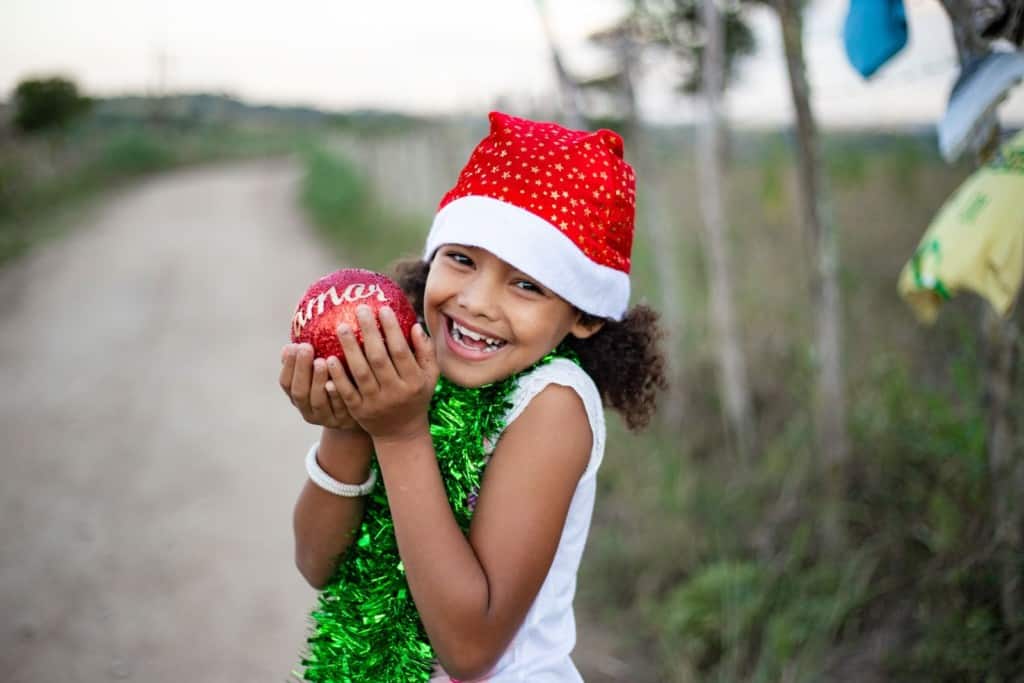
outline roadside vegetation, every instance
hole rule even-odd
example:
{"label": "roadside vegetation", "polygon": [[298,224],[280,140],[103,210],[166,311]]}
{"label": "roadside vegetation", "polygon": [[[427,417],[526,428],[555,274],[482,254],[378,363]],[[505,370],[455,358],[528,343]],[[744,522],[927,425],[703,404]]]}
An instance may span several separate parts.
{"label": "roadside vegetation", "polygon": [[426,218],[402,214],[387,205],[371,187],[371,183],[349,159],[317,146],[309,146],[303,153],[305,172],[301,195],[302,204],[321,236],[335,249],[339,256],[353,265],[379,271],[386,271],[391,263],[401,256],[416,253],[421,246],[429,224]]}
{"label": "roadside vegetation", "polygon": [[[59,77],[22,82],[5,112],[0,108],[0,265],[40,242],[76,225],[72,214],[86,207],[93,198],[130,179],[186,165],[224,160],[264,157],[291,153],[304,146],[324,115],[314,120],[281,109],[255,115],[241,104],[225,97],[131,98],[93,100],[79,94],[73,83]],[[238,106],[237,112],[227,109],[232,103]]]}

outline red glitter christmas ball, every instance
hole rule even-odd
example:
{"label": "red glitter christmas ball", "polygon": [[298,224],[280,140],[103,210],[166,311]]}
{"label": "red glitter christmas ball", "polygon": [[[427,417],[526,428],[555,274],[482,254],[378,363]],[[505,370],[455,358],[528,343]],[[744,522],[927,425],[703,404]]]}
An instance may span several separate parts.
{"label": "red glitter christmas ball", "polygon": [[393,280],[379,273],[362,269],[343,269],[324,276],[312,284],[299,302],[292,320],[291,338],[294,343],[309,343],[313,345],[315,357],[325,358],[334,355],[344,362],[344,354],[337,337],[336,329],[342,323],[347,323],[354,332],[358,342],[362,344],[362,335],[356,315],[356,308],[361,305],[368,305],[373,312],[380,330],[379,309],[388,305],[394,312],[407,341],[411,340],[411,330],[416,321],[416,313],[401,289]]}

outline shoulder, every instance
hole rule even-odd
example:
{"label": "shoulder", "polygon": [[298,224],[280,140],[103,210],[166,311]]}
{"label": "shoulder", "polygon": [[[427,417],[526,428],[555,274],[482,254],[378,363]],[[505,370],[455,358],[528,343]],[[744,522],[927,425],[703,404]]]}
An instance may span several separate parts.
{"label": "shoulder", "polygon": [[582,398],[572,387],[551,382],[538,390],[524,406],[520,414],[507,427],[501,441],[507,443],[512,440],[521,441],[520,435],[525,435],[528,441],[549,441],[557,452],[577,455],[585,466],[593,445],[593,432]]}
{"label": "shoulder", "polygon": [[589,445],[588,450],[590,470],[597,469],[603,453],[605,440],[605,422],[600,394],[595,384],[588,374],[576,364],[566,359],[559,358],[533,370],[520,378],[518,385],[511,398],[512,405],[506,416],[507,432],[526,430],[548,431],[558,435],[559,442],[570,435],[570,431],[584,434]]}
{"label": "shoulder", "polygon": [[537,367],[519,378],[510,398],[510,406],[505,415],[506,426],[494,444],[493,459],[502,463],[501,467],[492,461],[488,470],[500,470],[515,461],[519,471],[545,472],[555,468],[568,468],[563,474],[572,479],[573,487],[588,467],[598,446],[603,449],[604,435],[603,415],[600,411],[600,397],[592,380],[578,365],[565,359],[557,358],[547,364]]}
{"label": "shoulder", "polygon": [[588,418],[592,419],[600,416],[603,424],[603,416],[599,391],[590,376],[578,365],[566,359],[558,358],[535,369],[520,378],[512,396],[512,405],[506,417],[506,423],[510,424],[518,418],[532,401],[542,393],[560,395],[567,401],[574,396],[578,398]]}

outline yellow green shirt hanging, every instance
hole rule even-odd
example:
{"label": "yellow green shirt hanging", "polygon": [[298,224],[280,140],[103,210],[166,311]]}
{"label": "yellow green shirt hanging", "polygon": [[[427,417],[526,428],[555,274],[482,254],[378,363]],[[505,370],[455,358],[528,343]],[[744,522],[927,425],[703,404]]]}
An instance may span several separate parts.
{"label": "yellow green shirt hanging", "polygon": [[1000,315],[1006,315],[1015,300],[1024,272],[1024,132],[1020,132],[1004,145],[990,162],[970,176],[944,205],[924,235],[920,244],[901,274],[898,287],[900,293],[922,321],[930,323],[937,317],[940,304],[961,290],[970,290],[985,298]]}

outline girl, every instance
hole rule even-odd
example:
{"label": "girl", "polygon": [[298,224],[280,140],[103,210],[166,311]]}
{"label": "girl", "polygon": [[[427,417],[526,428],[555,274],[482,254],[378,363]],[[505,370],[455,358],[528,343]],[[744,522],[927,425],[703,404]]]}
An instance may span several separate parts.
{"label": "girl", "polygon": [[[577,571],[589,527],[605,437],[602,403],[619,411],[630,428],[644,427],[654,411],[656,392],[665,386],[656,314],[645,306],[627,309],[635,195],[634,172],[624,160],[620,136],[608,130],[587,133],[492,112],[490,134],[476,147],[454,188],[443,197],[420,262],[400,264],[398,277],[422,319],[407,344],[390,309],[380,309],[379,322],[366,306],[357,311],[363,347],[344,324],[337,330],[350,373],[334,358],[314,360],[309,345],[287,345],[282,354],[281,386],[307,421],[325,428],[306,459],[310,476],[295,506],[296,565],[313,587],[324,588],[304,672],[308,680],[406,683],[411,680],[555,683],[582,681],[569,656],[576,638],[572,607]],[[412,616],[409,628],[401,625],[406,608]]]}

